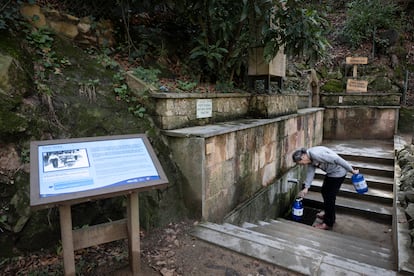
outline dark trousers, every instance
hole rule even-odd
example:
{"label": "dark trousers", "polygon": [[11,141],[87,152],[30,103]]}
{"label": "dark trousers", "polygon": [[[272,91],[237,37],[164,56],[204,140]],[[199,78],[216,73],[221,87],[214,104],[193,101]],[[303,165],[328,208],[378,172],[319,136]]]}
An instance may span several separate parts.
{"label": "dark trousers", "polygon": [[327,226],[332,227],[335,222],[336,218],[335,205],[337,193],[338,193],[341,185],[344,182],[345,176],[337,178],[333,177],[328,177],[326,176],[323,183],[321,191],[324,202],[324,212],[325,210],[324,218],[324,222]]}

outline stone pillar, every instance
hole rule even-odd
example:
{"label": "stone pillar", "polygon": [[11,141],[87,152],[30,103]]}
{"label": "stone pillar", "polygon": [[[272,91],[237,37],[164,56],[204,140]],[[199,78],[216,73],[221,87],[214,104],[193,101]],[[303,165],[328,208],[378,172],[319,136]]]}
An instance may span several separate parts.
{"label": "stone pillar", "polygon": [[308,72],[309,88],[310,93],[311,97],[310,104],[312,105],[309,107],[319,107],[320,105],[320,96],[319,98],[320,90],[319,79],[318,79],[316,71],[314,69],[310,69]]}

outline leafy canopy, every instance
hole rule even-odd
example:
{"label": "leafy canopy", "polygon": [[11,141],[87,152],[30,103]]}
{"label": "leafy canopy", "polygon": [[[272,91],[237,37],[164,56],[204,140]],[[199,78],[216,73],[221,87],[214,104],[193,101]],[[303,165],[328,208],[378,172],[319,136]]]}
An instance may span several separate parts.
{"label": "leafy canopy", "polygon": [[390,28],[398,24],[398,22],[396,14],[398,10],[398,6],[391,1],[385,0],[354,0],[347,4],[347,19],[343,31],[343,35],[351,46],[355,48],[359,46],[362,43],[372,38],[375,40],[377,30]]}
{"label": "leafy canopy", "polygon": [[279,49],[283,48],[285,53],[289,56],[294,57],[303,57],[310,62],[314,62],[321,58],[325,55],[327,49],[330,45],[327,39],[327,35],[330,30],[330,25],[324,16],[313,9],[309,8],[305,8],[305,2],[298,0],[281,0],[276,2],[271,11],[272,24],[264,31],[265,57],[268,61],[276,55]]}

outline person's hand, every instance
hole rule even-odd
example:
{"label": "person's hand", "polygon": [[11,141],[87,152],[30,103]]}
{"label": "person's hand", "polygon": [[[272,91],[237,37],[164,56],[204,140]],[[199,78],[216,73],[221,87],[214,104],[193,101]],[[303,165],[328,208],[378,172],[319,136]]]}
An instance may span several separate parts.
{"label": "person's hand", "polygon": [[298,194],[299,197],[305,197],[305,196],[308,192],[308,188],[305,187],[305,188],[301,190]]}

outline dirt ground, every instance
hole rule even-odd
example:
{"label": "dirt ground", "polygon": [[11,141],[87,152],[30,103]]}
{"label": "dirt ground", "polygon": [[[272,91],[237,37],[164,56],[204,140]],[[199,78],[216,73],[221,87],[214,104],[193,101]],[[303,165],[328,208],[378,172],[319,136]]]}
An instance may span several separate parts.
{"label": "dirt ground", "polygon": [[[249,276],[284,275],[300,275],[274,265],[246,256],[237,253],[192,237],[188,231],[198,222],[192,221],[186,221],[178,223],[171,224],[162,229],[158,229],[141,238],[141,274],[147,276],[153,276],[160,275],[167,276],[190,275],[217,276],[221,275],[226,276]],[[125,267],[112,273],[114,276],[129,275],[129,268]]]}

